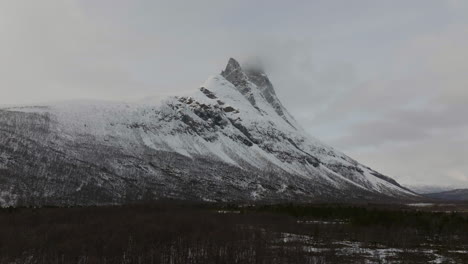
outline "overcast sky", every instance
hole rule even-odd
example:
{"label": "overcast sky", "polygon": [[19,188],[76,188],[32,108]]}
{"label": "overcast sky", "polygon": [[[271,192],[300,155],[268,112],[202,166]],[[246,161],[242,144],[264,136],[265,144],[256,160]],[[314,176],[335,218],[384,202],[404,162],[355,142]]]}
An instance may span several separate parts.
{"label": "overcast sky", "polygon": [[24,104],[73,99],[131,100],[196,88],[209,76],[220,72],[230,56],[237,58],[242,62],[261,61],[275,86],[280,99],[301,124],[313,135],[365,164],[406,184],[432,184],[468,187],[468,1],[461,0],[363,1],[358,0],[256,1],[173,1],[101,0],[97,1],[49,0],[0,0],[0,104]]}

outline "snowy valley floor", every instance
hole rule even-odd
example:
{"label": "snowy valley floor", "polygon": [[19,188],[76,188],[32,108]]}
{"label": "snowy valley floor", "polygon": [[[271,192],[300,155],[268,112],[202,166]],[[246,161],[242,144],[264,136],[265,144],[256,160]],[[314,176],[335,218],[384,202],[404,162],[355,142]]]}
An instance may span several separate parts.
{"label": "snowy valley floor", "polygon": [[468,206],[463,204],[451,205],[330,205],[258,205],[254,206],[193,204],[173,202],[158,202],[145,204],[118,206],[58,208],[10,208],[0,209],[0,263],[266,263],[468,263]]}

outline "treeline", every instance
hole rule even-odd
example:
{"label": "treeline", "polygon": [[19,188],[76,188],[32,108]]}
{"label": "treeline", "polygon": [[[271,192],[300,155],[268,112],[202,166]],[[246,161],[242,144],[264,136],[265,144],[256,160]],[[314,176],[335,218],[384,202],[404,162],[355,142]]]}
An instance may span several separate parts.
{"label": "treeline", "polygon": [[[267,212],[278,214],[284,214],[299,218],[309,217],[327,220],[334,219],[345,219],[351,224],[357,226],[364,226],[377,225],[385,227],[413,227],[427,231],[460,231],[468,227],[468,214],[457,212],[456,210],[441,212],[435,212],[428,210],[424,211],[406,207],[399,205],[358,205],[354,206],[346,205],[305,205],[281,204],[279,205],[274,205],[254,206],[243,209],[244,211]],[[234,204],[230,208],[238,208]]]}
{"label": "treeline", "polygon": [[172,263],[365,263],[366,259],[340,255],[335,251],[309,252],[303,248],[308,244],[303,241],[293,241],[286,243],[282,240],[283,234],[293,234],[313,238],[315,242],[333,247],[335,241],[358,241],[370,246],[379,245],[401,248],[416,249],[425,243],[438,243],[444,251],[468,244],[468,217],[461,213],[436,213],[407,210],[358,206],[328,205],[287,205],[253,206],[244,207],[233,205],[226,206],[164,202],[147,204],[119,206],[62,208],[12,208],[0,209],[0,263]]}
{"label": "treeline", "polygon": [[334,238],[347,239],[372,243],[381,243],[396,247],[416,247],[427,242],[443,244],[448,247],[463,244],[468,246],[468,213],[453,211],[436,212],[429,210],[420,210],[399,205],[305,205],[284,204],[280,205],[269,205],[250,207],[242,210],[256,212],[266,212],[291,216],[300,219],[317,219],[329,221],[338,220],[349,224],[341,225],[337,229],[336,225],[329,227],[315,225],[321,237],[330,236]]}
{"label": "treeline", "polygon": [[4,209],[0,210],[0,263],[163,263],[179,264],[192,263],[293,263],[321,263],[315,261],[318,257],[312,257],[289,250],[271,250],[271,243],[276,235],[272,232],[266,232],[259,226],[264,223],[279,226],[285,223],[279,219],[272,220],[256,214],[242,215],[218,213],[216,209],[203,206],[172,204],[147,204],[141,205],[105,207],[67,208],[35,208]]}

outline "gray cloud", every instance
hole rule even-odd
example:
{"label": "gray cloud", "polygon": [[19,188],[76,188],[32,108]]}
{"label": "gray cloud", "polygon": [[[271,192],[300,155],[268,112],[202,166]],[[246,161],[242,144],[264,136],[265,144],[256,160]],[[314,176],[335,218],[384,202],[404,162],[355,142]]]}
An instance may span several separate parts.
{"label": "gray cloud", "polygon": [[408,142],[422,140],[435,134],[439,134],[444,131],[448,131],[462,128],[468,125],[468,118],[462,113],[468,113],[468,105],[464,104],[455,105],[451,104],[450,106],[440,110],[429,107],[425,109],[411,110],[402,110],[392,111],[386,114],[379,115],[379,119],[376,119],[357,123],[351,126],[346,135],[333,142],[338,146],[347,147],[378,146],[385,143]]}
{"label": "gray cloud", "polygon": [[362,86],[349,92],[338,105],[329,105],[335,111],[324,111],[320,119],[335,118],[339,123],[340,113],[346,109],[349,115],[359,115],[359,113],[370,113],[371,118],[350,124],[343,135],[329,140],[333,144],[340,147],[353,156],[360,157],[390,175],[399,176],[401,180],[415,184],[422,182],[429,184],[442,183],[468,187],[468,171],[466,165],[467,151],[468,119],[466,115],[468,110],[468,77],[463,73],[468,71],[467,52],[468,39],[467,35],[468,25],[451,27],[444,31],[415,37],[408,42],[407,46],[401,48],[395,59],[404,65],[410,65],[412,69],[407,70],[408,66],[404,66],[405,71],[398,71],[393,80],[382,79],[372,82],[378,85]]}
{"label": "gray cloud", "polygon": [[453,130],[448,133],[437,135],[420,140],[408,143],[400,143],[388,144],[381,146],[376,150],[369,151],[365,150],[354,152],[354,157],[361,160],[366,160],[371,167],[378,168],[382,172],[390,175],[400,181],[410,184],[420,185],[429,184],[449,185],[461,188],[467,186],[468,182],[468,167],[466,163],[466,158],[468,155],[468,138],[465,136],[468,126],[463,129]]}

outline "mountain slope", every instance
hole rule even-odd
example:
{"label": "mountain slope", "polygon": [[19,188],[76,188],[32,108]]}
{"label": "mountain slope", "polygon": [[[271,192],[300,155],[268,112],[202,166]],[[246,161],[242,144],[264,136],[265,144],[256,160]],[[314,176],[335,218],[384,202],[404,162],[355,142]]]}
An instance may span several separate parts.
{"label": "mountain slope", "polygon": [[281,104],[267,75],[260,71],[244,71],[235,59],[230,59],[225,70],[220,74],[209,78],[202,87],[185,96],[172,96],[156,103],[149,101],[136,103],[72,102],[40,106],[7,108],[0,110],[0,204],[55,204],[60,205],[121,203],[138,200],[166,198],[214,201],[282,201],[416,199],[417,195],[401,186],[394,180],[363,165],[308,135]]}

